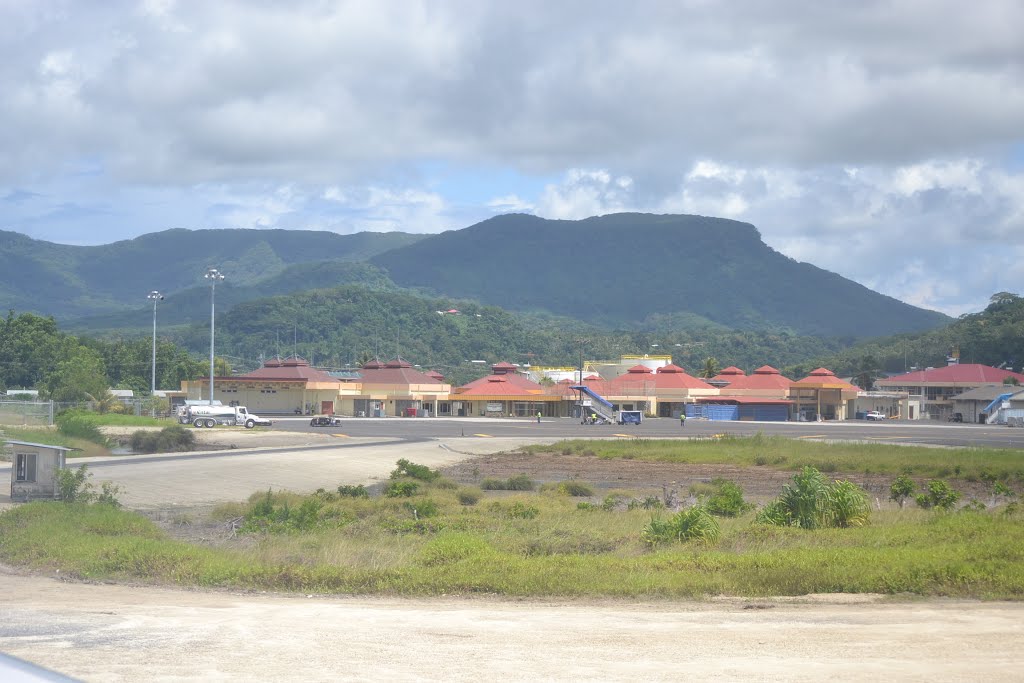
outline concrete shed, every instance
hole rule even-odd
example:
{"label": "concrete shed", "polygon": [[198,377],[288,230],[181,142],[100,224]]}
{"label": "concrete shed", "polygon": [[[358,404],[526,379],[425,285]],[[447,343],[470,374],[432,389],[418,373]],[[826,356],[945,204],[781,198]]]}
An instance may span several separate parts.
{"label": "concrete shed", "polygon": [[34,499],[56,499],[58,495],[58,472],[65,467],[66,453],[78,449],[20,441],[8,440],[6,444],[12,456],[11,483],[11,501],[28,501]]}

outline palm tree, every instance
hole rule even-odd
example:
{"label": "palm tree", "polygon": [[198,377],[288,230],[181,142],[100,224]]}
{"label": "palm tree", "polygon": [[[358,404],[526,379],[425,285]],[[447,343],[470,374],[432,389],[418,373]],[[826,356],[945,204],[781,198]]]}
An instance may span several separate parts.
{"label": "palm tree", "polygon": [[714,357],[707,357],[704,362],[704,367],[699,377],[707,379],[717,375],[722,371],[718,360]]}

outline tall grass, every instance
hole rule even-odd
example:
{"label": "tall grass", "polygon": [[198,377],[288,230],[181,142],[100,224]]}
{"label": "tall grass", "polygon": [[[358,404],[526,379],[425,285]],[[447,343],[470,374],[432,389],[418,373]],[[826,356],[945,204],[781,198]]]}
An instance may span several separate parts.
{"label": "tall grass", "polygon": [[[406,499],[335,497],[321,502],[316,511],[338,522],[305,532],[254,534],[255,543],[228,541],[219,547],[195,546],[172,539],[142,516],[105,507],[31,503],[0,515],[0,561],[91,579],[113,579],[173,584],[304,591],[419,595],[489,593],[513,596],[571,596],[684,597],[716,595],[769,596],[828,592],[868,592],[1024,600],[1024,526],[1020,517],[1001,510],[941,514],[915,509],[880,512],[869,527],[807,530],[753,524],[753,514],[720,520],[720,536],[705,543],[664,543],[651,550],[641,537],[652,513],[641,509],[578,509],[574,500],[555,494],[519,493],[467,507],[458,503],[457,490],[427,488],[424,495]],[[437,516],[415,519],[407,503],[429,499],[437,505]],[[307,498],[290,494],[273,501],[301,507]],[[250,507],[267,497],[263,492],[254,495]],[[532,515],[510,514],[516,510],[535,509]]]}
{"label": "tall grass", "polygon": [[918,446],[895,446],[891,444],[821,443],[759,434],[748,437],[727,436],[713,439],[675,440],[634,439],[625,441],[577,440],[525,447],[526,452],[537,453],[591,455],[604,459],[618,458],[657,462],[736,465],[754,467],[763,466],[796,472],[808,466],[823,472],[857,472],[894,475],[907,474],[924,477],[956,477],[969,480],[1010,479],[1024,480],[1024,463],[1017,450],[974,448],[933,448]]}

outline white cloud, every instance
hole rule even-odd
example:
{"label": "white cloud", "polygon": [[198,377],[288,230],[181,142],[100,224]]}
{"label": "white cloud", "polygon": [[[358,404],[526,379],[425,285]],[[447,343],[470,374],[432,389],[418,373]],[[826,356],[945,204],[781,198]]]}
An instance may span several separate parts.
{"label": "white cloud", "polygon": [[525,200],[515,194],[505,195],[506,196],[497,197],[487,202],[486,206],[496,213],[529,213],[533,211],[535,207],[532,203]]}
{"label": "white cloud", "polygon": [[606,170],[570,169],[559,184],[550,184],[546,186],[537,204],[536,213],[541,216],[556,219],[579,219],[591,216],[631,210],[633,180],[627,176],[613,176]]}
{"label": "white cloud", "polygon": [[[260,226],[429,231],[462,227],[499,211],[531,211],[550,218],[573,218],[629,210],[697,212],[756,223],[771,246],[897,296],[952,310],[982,302],[1021,268],[1024,180],[1020,168],[1024,138],[1024,4],[1014,0],[913,0],[902,3],[647,3],[642,11],[623,3],[422,1],[253,3],[240,0],[202,3],[149,0],[91,3],[0,2],[0,186],[33,196],[7,211],[3,227],[51,238],[111,240],[166,227]],[[425,168],[496,169],[447,186]]]}

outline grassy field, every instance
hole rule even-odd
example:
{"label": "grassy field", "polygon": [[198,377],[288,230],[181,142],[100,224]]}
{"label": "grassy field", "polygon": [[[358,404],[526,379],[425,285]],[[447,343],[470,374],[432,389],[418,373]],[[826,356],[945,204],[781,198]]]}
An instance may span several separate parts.
{"label": "grassy field", "polygon": [[68,457],[84,457],[110,455],[110,448],[85,439],[68,436],[59,432],[56,428],[38,427],[5,427],[0,428],[0,438],[67,447],[81,450],[69,452]]}
{"label": "grassy field", "polygon": [[937,448],[883,444],[843,443],[823,443],[768,436],[758,435],[753,437],[728,437],[687,440],[659,440],[637,439],[609,441],[571,440],[554,444],[528,447],[527,452],[573,454],[647,461],[698,464],[724,464],[746,466],[765,466],[777,469],[796,471],[808,465],[826,473],[837,472],[898,475],[905,474],[923,477],[955,477],[970,481],[1004,480],[1013,479],[1024,482],[1024,460],[1019,451],[1005,449]]}
{"label": "grassy field", "polygon": [[581,500],[552,491],[487,494],[441,482],[421,483],[411,497],[352,498],[323,493],[312,496],[254,494],[247,504],[226,505],[214,513],[221,519],[244,517],[241,534],[216,546],[194,545],[172,538],[143,516],[105,506],[72,506],[55,503],[31,503],[0,515],[0,560],[14,565],[94,580],[122,580],[193,586],[369,594],[429,595],[482,593],[509,596],[663,597],[682,598],[721,595],[760,596],[861,592],[1017,600],[1024,598],[1024,524],[1016,506],[948,514],[911,509],[874,512],[868,527],[809,531],[756,524],[752,514],[721,520],[722,537],[712,545],[672,542],[650,547],[640,535],[653,516],[670,514],[629,505],[629,491],[580,506]]}

